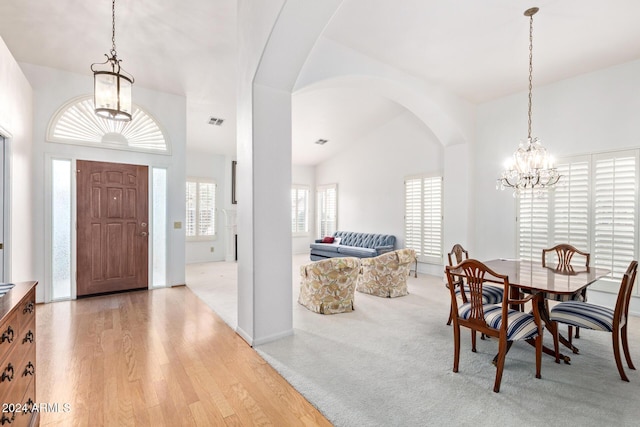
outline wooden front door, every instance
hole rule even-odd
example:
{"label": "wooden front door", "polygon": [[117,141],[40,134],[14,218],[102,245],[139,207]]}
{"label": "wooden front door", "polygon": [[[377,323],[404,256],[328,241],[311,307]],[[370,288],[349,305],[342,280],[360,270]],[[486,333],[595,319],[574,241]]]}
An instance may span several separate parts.
{"label": "wooden front door", "polygon": [[144,166],[77,160],[77,295],[81,296],[148,287],[148,167]]}

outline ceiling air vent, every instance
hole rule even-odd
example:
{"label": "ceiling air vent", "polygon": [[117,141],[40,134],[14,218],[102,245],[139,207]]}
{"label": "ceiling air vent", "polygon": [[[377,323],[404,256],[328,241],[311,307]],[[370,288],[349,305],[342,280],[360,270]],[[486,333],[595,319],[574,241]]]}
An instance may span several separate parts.
{"label": "ceiling air vent", "polygon": [[212,117],[211,116],[208,122],[209,124],[217,126],[221,126],[224,121],[224,119]]}
{"label": "ceiling air vent", "polygon": [[322,145],[326,144],[329,141],[325,139],[317,139],[319,140],[315,141],[315,144]]}

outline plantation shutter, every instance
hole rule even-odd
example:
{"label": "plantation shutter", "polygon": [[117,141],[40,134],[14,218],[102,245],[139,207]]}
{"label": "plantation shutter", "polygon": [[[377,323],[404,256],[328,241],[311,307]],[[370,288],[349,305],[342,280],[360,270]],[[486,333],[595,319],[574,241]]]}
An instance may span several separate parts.
{"label": "plantation shutter", "polygon": [[519,258],[526,260],[541,260],[542,249],[547,248],[549,244],[549,192],[546,191],[538,194],[531,191],[522,192],[518,200],[518,237],[519,241],[518,254]]}
{"label": "plantation shutter", "polygon": [[442,176],[421,176],[406,177],[405,182],[405,247],[415,250],[419,260],[425,262],[438,263],[442,262]]}
{"label": "plantation shutter", "polygon": [[637,201],[637,152],[619,152],[594,156],[595,168],[594,175],[595,203],[594,234],[595,232],[594,251],[595,267],[609,268],[612,272],[611,279],[615,282],[619,282],[629,264],[634,258],[636,251],[637,239],[636,235]]}
{"label": "plantation shutter", "polygon": [[423,256],[421,241],[422,241],[422,179],[420,178],[405,179],[405,247],[416,251],[416,256]]}
{"label": "plantation shutter", "polygon": [[307,214],[308,208],[308,198],[309,190],[304,187],[300,187],[296,186],[291,189],[291,207],[292,211],[291,222],[292,226],[291,231],[294,233],[308,233],[308,218]]}
{"label": "plantation shutter", "polygon": [[192,181],[186,181],[186,220],[185,231],[187,237],[194,237],[196,234],[196,219],[197,197],[197,183]]}
{"label": "plantation shutter", "polygon": [[425,256],[431,257],[440,258],[442,254],[442,177],[432,177],[430,178],[425,178],[423,182],[423,191],[424,203],[423,210],[424,214],[423,231],[423,252]]}
{"label": "plantation shutter", "polygon": [[318,214],[317,221],[317,238],[321,238],[325,236],[332,236],[337,230],[337,185],[320,186],[317,189],[317,210]]}
{"label": "plantation shutter", "polygon": [[216,185],[213,183],[205,183],[201,182],[197,185],[199,186],[198,203],[198,234],[201,236],[213,236],[215,233],[215,193]]}
{"label": "plantation shutter", "polygon": [[590,228],[589,224],[590,186],[589,158],[560,164],[556,167],[562,177],[560,182],[551,195],[553,203],[550,212],[553,217],[552,226],[552,238],[549,247],[563,243],[568,243],[585,252],[590,252]]}

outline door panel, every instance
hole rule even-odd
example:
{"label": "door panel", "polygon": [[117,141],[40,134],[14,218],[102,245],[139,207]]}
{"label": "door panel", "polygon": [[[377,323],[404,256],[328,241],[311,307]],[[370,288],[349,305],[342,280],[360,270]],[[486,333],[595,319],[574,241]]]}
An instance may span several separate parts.
{"label": "door panel", "polygon": [[79,161],[77,163],[77,209],[78,231],[77,243],[78,263],[77,295],[82,296],[117,291],[144,288],[148,288],[148,167],[144,166],[87,161]]}

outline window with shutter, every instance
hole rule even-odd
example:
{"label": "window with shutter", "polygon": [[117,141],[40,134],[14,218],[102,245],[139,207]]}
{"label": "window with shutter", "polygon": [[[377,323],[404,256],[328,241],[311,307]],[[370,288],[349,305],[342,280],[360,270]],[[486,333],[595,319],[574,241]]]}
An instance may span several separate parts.
{"label": "window with shutter", "polygon": [[330,185],[324,185],[316,187],[316,195],[317,201],[316,205],[317,215],[317,224],[316,237],[321,238],[325,236],[332,236],[337,230],[337,184],[332,184]]}
{"label": "window with shutter", "polygon": [[[620,152],[608,154],[601,154],[594,157],[594,266],[610,269],[612,273],[611,279],[615,289],[615,282],[619,283],[622,276],[631,261],[637,257],[637,228],[636,224],[637,216],[637,152]],[[607,283],[603,283],[603,287],[607,288]]]}
{"label": "window with shutter", "polygon": [[[599,281],[592,288],[617,293],[620,280],[631,260],[638,258],[638,238],[637,234],[638,208],[638,150],[623,151],[568,158],[559,161],[557,166],[563,178],[555,190],[545,193],[540,197],[521,197],[517,204],[518,218],[517,226],[519,258],[539,260],[542,248],[561,243],[568,243],[591,254],[591,266],[611,269],[612,275]],[[636,288],[633,293],[640,295]]]}
{"label": "window with shutter", "polygon": [[305,186],[293,186],[291,189],[291,210],[292,214],[291,219],[291,230],[294,235],[308,234],[308,208],[309,188]]}
{"label": "window with shutter", "polygon": [[569,161],[559,163],[557,167],[562,177],[562,182],[552,194],[552,206],[550,210],[552,229],[550,246],[562,243],[568,243],[583,251],[590,252],[590,245],[589,198],[589,185],[590,177],[589,158],[577,158]]}
{"label": "window with shutter", "polygon": [[405,178],[405,247],[413,249],[421,262],[442,263],[442,176],[419,175]]}
{"label": "window with shutter", "polygon": [[216,234],[216,218],[215,213],[216,207],[215,203],[216,199],[216,184],[210,180],[198,178],[189,178],[186,183],[186,217],[185,232],[187,240],[209,240],[214,238]]}

